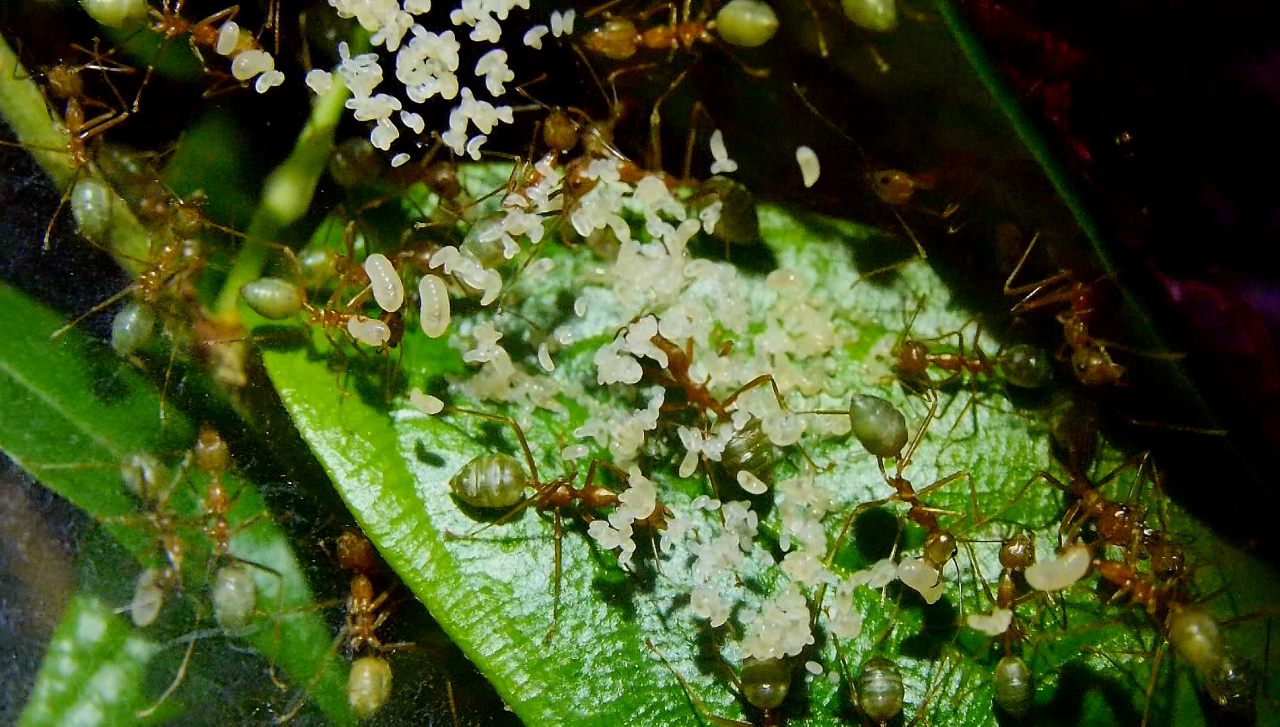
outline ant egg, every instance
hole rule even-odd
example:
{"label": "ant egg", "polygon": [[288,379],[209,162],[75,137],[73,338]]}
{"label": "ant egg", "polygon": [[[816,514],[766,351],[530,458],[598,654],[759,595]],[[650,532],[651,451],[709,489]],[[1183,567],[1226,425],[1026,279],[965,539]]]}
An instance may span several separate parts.
{"label": "ant egg", "polygon": [[349,676],[348,689],[349,706],[353,714],[359,719],[369,719],[385,704],[390,695],[392,676],[392,671],[388,661],[377,656],[365,656],[353,662]]}
{"label": "ant egg", "polygon": [[1026,569],[1024,576],[1028,585],[1038,591],[1056,591],[1068,588],[1080,580],[1088,573],[1092,563],[1092,558],[1088,547],[1076,545],[1069,548],[1055,558],[1035,563]]}
{"label": "ant egg", "polygon": [[112,28],[122,28],[139,24],[147,18],[151,8],[145,0],[81,0],[81,6],[89,16],[101,25]]}
{"label": "ant egg", "polygon": [[742,663],[740,682],[741,680],[743,695],[749,704],[761,710],[775,710],[785,699],[789,690],[791,679],[790,665],[785,658],[760,660],[750,657]]}
{"label": "ant egg", "polygon": [[419,282],[420,308],[420,322],[424,333],[432,338],[438,338],[446,332],[450,323],[450,302],[446,285],[438,276],[431,274],[425,274]]}
{"label": "ant egg", "polygon": [[68,202],[81,234],[90,239],[97,239],[107,231],[113,215],[111,194],[108,188],[97,180],[86,178],[77,182],[71,193]]}
{"label": "ant egg", "polygon": [[897,23],[896,0],[841,0],[841,6],[846,16],[853,22],[864,29],[876,32],[890,32],[896,28]]}
{"label": "ant egg", "polygon": [[111,346],[120,356],[127,356],[137,351],[151,336],[156,320],[155,315],[151,308],[139,302],[131,301],[122,308],[113,319],[111,333]]}
{"label": "ant egg", "polygon": [[993,675],[993,699],[998,706],[1010,715],[1019,718],[1029,713],[1033,705],[1035,694],[1033,675],[1029,667],[1021,657],[1014,655],[1006,655],[997,663]]}
{"label": "ant egg", "polygon": [[375,300],[382,309],[388,312],[395,312],[403,305],[404,297],[404,291],[403,284],[398,273],[389,259],[380,253],[372,253],[366,259],[363,266],[369,278]]}
{"label": "ant egg", "polygon": [[377,347],[386,343],[391,338],[391,332],[387,324],[379,320],[359,315],[353,315],[348,319],[347,326],[348,331],[354,339],[371,347]]}
{"label": "ant egg", "polygon": [[771,6],[761,0],[731,0],[717,12],[715,20],[717,33],[728,44],[740,47],[753,48],[764,44],[774,37],[779,27],[779,21]]}
{"label": "ant egg", "polygon": [[849,413],[853,433],[866,450],[875,456],[883,458],[899,456],[908,441],[909,435],[904,415],[885,399],[868,395],[854,394],[851,399]]}
{"label": "ant egg", "polygon": [[141,573],[136,584],[135,595],[128,607],[133,624],[139,628],[148,626],[155,622],[163,605],[163,589],[161,585],[161,574],[159,570],[150,568]]}
{"label": "ant egg", "polygon": [[861,672],[856,679],[856,689],[859,706],[868,719],[883,725],[901,712],[905,694],[904,686],[900,672],[893,663],[880,656],[874,656],[866,661]]}
{"label": "ant egg", "polygon": [[289,318],[298,313],[302,307],[301,294],[297,286],[279,278],[265,277],[249,282],[240,288],[241,295],[252,310],[262,316],[271,320],[281,320]]}
{"label": "ant egg", "polygon": [[507,508],[522,501],[527,483],[527,477],[518,460],[501,452],[478,456],[466,464],[450,481],[450,488],[457,497],[469,505],[481,508]]}
{"label": "ant egg", "polygon": [[222,568],[218,571],[211,593],[214,615],[218,624],[226,628],[244,626],[253,610],[256,594],[256,585],[252,576],[245,568],[231,566]]}
{"label": "ant egg", "polygon": [[1014,386],[1031,389],[1041,388],[1050,382],[1053,374],[1051,361],[1041,349],[1029,344],[1018,344],[1010,347],[1001,353],[998,363],[1006,381]]}

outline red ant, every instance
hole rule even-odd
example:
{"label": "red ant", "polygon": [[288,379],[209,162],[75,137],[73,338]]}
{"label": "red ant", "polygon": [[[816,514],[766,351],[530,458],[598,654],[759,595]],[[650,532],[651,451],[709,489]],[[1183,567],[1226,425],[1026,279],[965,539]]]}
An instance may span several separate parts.
{"label": "red ant", "polygon": [[1010,310],[1015,314],[1065,302],[1069,304],[1068,309],[1059,313],[1056,318],[1063,327],[1065,343],[1071,350],[1071,363],[1078,379],[1086,386],[1095,387],[1110,385],[1122,385],[1125,367],[1113,361],[1107,349],[1108,344],[1089,335],[1089,327],[1094,309],[1095,284],[1074,280],[1074,272],[1063,270],[1042,280],[1015,287],[1013,281],[1027,261],[1039,237],[1038,232],[1031,240],[1004,284],[1004,293],[1008,296],[1026,296]]}

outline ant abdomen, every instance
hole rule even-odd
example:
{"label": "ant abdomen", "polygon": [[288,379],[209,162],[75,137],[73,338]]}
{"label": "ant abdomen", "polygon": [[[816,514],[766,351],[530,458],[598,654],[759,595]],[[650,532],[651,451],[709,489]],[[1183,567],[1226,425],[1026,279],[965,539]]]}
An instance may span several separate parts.
{"label": "ant abdomen", "polygon": [[369,719],[385,704],[390,695],[392,676],[390,664],[384,659],[375,655],[360,657],[352,663],[348,681],[348,695],[351,712],[359,719]]}
{"label": "ant abdomen", "polygon": [[280,278],[264,277],[245,284],[241,289],[241,295],[252,310],[265,318],[272,320],[285,320],[297,314],[302,308],[302,296],[297,286]]}
{"label": "ant abdomen", "polygon": [[237,565],[220,568],[216,576],[215,582],[211,590],[211,597],[215,619],[219,625],[228,628],[244,626],[253,610],[256,596],[256,585],[252,575],[244,568]]}
{"label": "ant abdomen", "polygon": [[744,660],[741,669],[741,681],[744,699],[753,706],[763,711],[773,710],[780,706],[787,696],[791,680],[791,669],[787,658],[760,660],[752,657]]}
{"label": "ant abdomen", "polygon": [[870,395],[854,394],[850,400],[849,415],[854,435],[868,452],[878,457],[885,458],[899,456],[908,441],[909,437],[905,416],[887,400]]}
{"label": "ant abdomen", "polygon": [[136,301],[131,301],[118,312],[112,321],[111,338],[112,349],[121,356],[132,355],[150,339],[156,322],[155,313],[150,307]]}
{"label": "ant abdomen", "polygon": [[997,664],[993,673],[993,700],[998,707],[1012,716],[1020,718],[1029,713],[1034,703],[1035,691],[1032,671],[1021,657],[1014,655],[1006,655]]}
{"label": "ant abdomen", "polygon": [[467,504],[479,508],[494,509],[510,507],[522,502],[527,484],[527,476],[519,462],[512,456],[501,453],[492,453],[477,456],[466,464],[450,481],[450,487],[455,496]]}
{"label": "ant abdomen", "polygon": [[856,686],[858,705],[867,718],[878,724],[885,724],[901,712],[903,706],[905,691],[901,673],[893,663],[881,656],[874,656],[866,661],[861,672],[856,679]]}
{"label": "ant abdomen", "polygon": [[717,12],[715,21],[717,34],[725,42],[736,47],[755,48],[769,41],[777,33],[779,21],[772,7],[761,0],[731,0]]}
{"label": "ant abdomen", "polygon": [[1035,389],[1045,386],[1051,381],[1053,373],[1051,361],[1042,349],[1030,344],[1017,344],[1002,351],[997,362],[1007,382],[1020,388]]}

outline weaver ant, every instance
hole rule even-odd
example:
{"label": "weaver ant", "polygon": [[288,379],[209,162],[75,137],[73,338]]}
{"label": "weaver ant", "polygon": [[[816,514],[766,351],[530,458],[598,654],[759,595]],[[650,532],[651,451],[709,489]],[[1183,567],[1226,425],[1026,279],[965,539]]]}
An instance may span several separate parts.
{"label": "weaver ant", "polygon": [[733,684],[735,690],[746,703],[761,712],[761,720],[751,723],[730,719],[716,715],[697,696],[687,681],[647,637],[644,643],[663,663],[677,680],[698,711],[714,723],[728,727],[775,727],[782,724],[783,717],[778,711],[789,693],[792,680],[792,669],[791,660],[785,657],[764,660],[748,657],[742,663],[740,676],[725,662],[713,640],[711,645],[716,657]]}
{"label": "weaver ant", "polygon": [[[607,461],[593,458],[582,487],[572,486],[578,472],[573,468],[566,474],[546,482],[542,481],[522,427],[511,417],[448,406],[442,412],[471,416],[509,426],[516,435],[527,470],[512,456],[499,452],[478,455],[468,462],[450,480],[450,490],[463,503],[480,509],[508,509],[501,517],[463,536],[450,534],[450,537],[471,537],[492,526],[508,523],[529,507],[554,512],[554,546],[553,621],[543,641],[550,643],[557,629],[562,578],[562,511],[573,505],[576,514],[590,525],[606,522],[595,518],[595,513],[606,508],[627,508],[631,519],[625,540],[634,548],[634,543],[629,540],[630,529],[639,527],[654,532],[664,530],[671,512],[658,501],[650,483],[646,479],[648,493],[631,500],[627,491],[619,493],[595,483],[598,469],[602,467],[614,473],[632,492],[639,493],[629,474]],[[628,562],[631,554],[624,542],[620,562]],[[599,532],[592,532],[597,540],[605,541]],[[525,489],[532,489],[533,493],[525,497]]]}

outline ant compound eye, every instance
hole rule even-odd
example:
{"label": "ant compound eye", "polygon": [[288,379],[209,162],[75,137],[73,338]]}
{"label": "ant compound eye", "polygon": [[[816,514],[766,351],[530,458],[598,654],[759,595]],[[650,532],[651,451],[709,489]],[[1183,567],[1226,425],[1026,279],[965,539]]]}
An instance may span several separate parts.
{"label": "ant compound eye", "polygon": [[140,24],[147,18],[149,11],[149,6],[145,0],[81,0],[81,4],[86,13],[101,25],[112,28],[123,28]]}
{"label": "ant compound eye", "polygon": [[866,30],[881,33],[893,32],[897,25],[896,0],[842,0],[841,7],[847,17],[858,26]]}
{"label": "ant compound eye", "polygon": [[717,33],[726,43],[739,47],[752,48],[760,46],[772,39],[780,25],[774,10],[763,0],[732,0],[720,9],[716,16]]}

